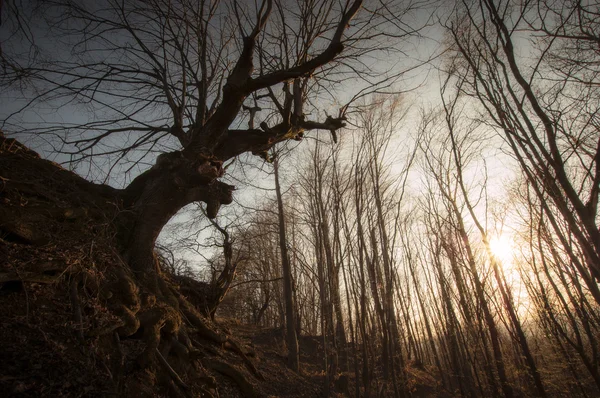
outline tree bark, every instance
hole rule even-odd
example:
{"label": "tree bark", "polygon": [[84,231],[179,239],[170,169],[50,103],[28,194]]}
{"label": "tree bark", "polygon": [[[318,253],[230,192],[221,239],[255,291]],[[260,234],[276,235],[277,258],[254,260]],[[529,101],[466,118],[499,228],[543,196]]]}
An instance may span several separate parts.
{"label": "tree bark", "polygon": [[157,274],[156,262],[154,256],[154,248],[157,237],[164,226],[181,208],[193,202],[202,201],[206,203],[209,218],[215,217],[221,204],[231,204],[234,187],[216,180],[222,173],[220,163],[204,159],[197,163],[185,159],[178,151],[160,156],[155,166],[139,176],[123,191],[122,196],[125,211],[121,212],[117,220],[119,241],[125,258],[134,272],[148,276]]}
{"label": "tree bark", "polygon": [[284,288],[284,295],[286,319],[286,342],[288,350],[288,365],[294,372],[299,372],[299,352],[296,332],[295,317],[292,286],[292,273],[287,244],[288,244],[286,236],[284,211],[280,184],[279,177],[279,162],[276,156],[273,163],[274,167],[275,183],[278,208],[279,236],[279,240],[283,272]]}

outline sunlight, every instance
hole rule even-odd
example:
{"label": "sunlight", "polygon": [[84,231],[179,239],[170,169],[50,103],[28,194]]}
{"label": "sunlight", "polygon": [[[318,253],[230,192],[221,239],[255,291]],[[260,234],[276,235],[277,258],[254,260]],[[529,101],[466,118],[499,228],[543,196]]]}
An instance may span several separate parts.
{"label": "sunlight", "polygon": [[513,253],[513,244],[511,240],[505,235],[501,235],[490,238],[489,244],[490,250],[495,258],[501,263],[504,268],[511,265],[512,261]]}
{"label": "sunlight", "polygon": [[531,304],[527,290],[522,280],[520,270],[519,259],[515,257],[515,251],[518,255],[519,250],[518,248],[519,242],[514,240],[514,235],[505,233],[491,237],[489,241],[489,248],[500,269],[507,287],[510,289],[513,302],[518,314],[521,319],[527,319],[530,310]]}

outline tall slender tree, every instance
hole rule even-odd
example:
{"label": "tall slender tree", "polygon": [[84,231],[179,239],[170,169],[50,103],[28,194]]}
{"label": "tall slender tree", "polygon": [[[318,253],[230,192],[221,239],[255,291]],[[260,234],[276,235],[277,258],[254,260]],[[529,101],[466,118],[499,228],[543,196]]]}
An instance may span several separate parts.
{"label": "tall slender tree", "polygon": [[285,306],[285,323],[286,343],[288,351],[288,366],[296,372],[299,372],[299,356],[298,341],[296,333],[296,318],[297,318],[294,301],[292,273],[288,248],[289,242],[287,238],[284,208],[280,180],[279,161],[277,153],[273,161],[274,174],[278,213],[279,244],[283,275],[284,296]]}

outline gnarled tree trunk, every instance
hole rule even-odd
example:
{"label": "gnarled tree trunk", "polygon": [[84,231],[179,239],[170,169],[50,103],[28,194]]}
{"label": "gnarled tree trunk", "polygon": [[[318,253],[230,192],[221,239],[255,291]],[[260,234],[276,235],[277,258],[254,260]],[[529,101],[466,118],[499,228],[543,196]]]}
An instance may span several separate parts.
{"label": "gnarled tree trunk", "polygon": [[187,159],[178,151],[160,156],[154,167],[136,178],[123,192],[124,210],[118,219],[119,239],[124,257],[134,272],[152,276],[157,271],[153,252],[156,240],[165,224],[182,208],[191,203],[201,201],[207,203],[207,215],[214,219],[221,204],[228,204],[232,202],[232,192],[234,187],[216,180],[218,176],[222,175],[221,162],[204,158],[199,162],[193,162]]}

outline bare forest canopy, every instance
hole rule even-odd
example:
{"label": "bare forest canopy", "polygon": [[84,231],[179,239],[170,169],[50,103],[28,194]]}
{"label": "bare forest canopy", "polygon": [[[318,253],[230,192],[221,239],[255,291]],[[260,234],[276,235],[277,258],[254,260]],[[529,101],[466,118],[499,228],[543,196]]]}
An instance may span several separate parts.
{"label": "bare forest canopy", "polygon": [[[600,4],[593,1],[407,1],[395,0],[291,1],[181,0],[33,1],[3,0],[1,25],[0,276],[0,340],[20,343],[0,349],[8,370],[0,372],[0,385],[14,395],[220,396],[503,397],[599,396],[600,392],[600,214]],[[27,145],[80,175],[44,160]]]}

